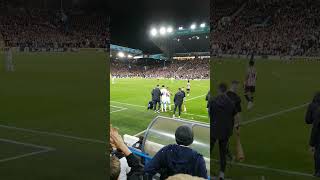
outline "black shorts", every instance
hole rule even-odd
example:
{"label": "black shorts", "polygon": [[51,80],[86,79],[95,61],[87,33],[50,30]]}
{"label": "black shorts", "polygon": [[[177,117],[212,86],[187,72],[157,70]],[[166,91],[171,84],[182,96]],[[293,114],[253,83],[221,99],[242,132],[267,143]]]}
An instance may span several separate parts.
{"label": "black shorts", "polygon": [[255,86],[245,86],[245,93],[249,92],[254,93],[255,91]]}
{"label": "black shorts", "polygon": [[188,93],[189,91],[190,93],[190,89],[186,89]]}

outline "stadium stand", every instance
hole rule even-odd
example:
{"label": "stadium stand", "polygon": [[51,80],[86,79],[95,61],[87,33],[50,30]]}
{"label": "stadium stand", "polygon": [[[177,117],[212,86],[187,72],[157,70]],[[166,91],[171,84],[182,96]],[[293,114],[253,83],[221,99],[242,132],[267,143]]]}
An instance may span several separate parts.
{"label": "stadium stand", "polygon": [[142,59],[139,61],[129,62],[131,61],[121,61],[113,59],[111,61],[111,70],[112,76],[119,78],[132,77],[155,78],[165,78],[188,79],[208,79],[210,74],[209,69],[209,58],[201,59],[197,59],[186,60],[166,61],[162,61],[151,59]]}
{"label": "stadium stand", "polygon": [[211,40],[211,51],[213,55],[223,54],[240,55],[246,55],[253,51],[258,55],[293,56],[316,56],[320,55],[320,2],[312,0],[304,1],[285,0],[283,1],[276,0],[270,1],[249,0],[245,1],[237,1],[243,3],[235,3],[234,5],[238,10],[231,8],[227,11],[224,7],[229,5],[221,1],[215,4],[211,3],[211,8],[216,10],[218,13],[211,13]]}
{"label": "stadium stand", "polygon": [[86,16],[82,15],[81,11],[75,11],[69,10],[69,11],[37,9],[27,9],[19,8],[17,9],[11,9],[0,13],[0,34],[2,35],[5,46],[16,47],[23,51],[25,50],[34,51],[62,51],[73,48],[107,48],[110,40],[108,30],[108,24],[109,20],[106,16],[95,14],[90,15],[86,14]]}

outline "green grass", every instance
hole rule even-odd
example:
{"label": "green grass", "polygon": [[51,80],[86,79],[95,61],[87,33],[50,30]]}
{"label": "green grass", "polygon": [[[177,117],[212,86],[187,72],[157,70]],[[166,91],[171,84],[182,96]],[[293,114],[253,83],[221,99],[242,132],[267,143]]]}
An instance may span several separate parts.
{"label": "green grass", "polygon": [[[242,99],[242,104],[243,108],[242,119],[243,123],[260,118],[256,121],[243,125],[241,129],[241,142],[247,159],[242,163],[277,169],[297,172],[309,174],[313,174],[313,158],[308,146],[310,130],[310,127],[304,123],[304,116],[307,106],[299,107],[293,110],[288,109],[310,102],[315,92],[320,89],[320,85],[318,79],[320,76],[320,62],[312,61],[308,62],[302,61],[296,61],[288,63],[276,60],[256,60],[257,78],[257,82],[254,107],[251,111],[247,111],[242,84],[240,87],[239,93]],[[225,82],[229,84],[233,80],[240,80],[243,84],[248,61],[246,60],[234,60],[226,59],[221,63],[214,61],[211,65],[211,82],[215,90],[218,82]],[[276,172],[269,169],[265,169],[250,168],[239,165],[228,166],[226,174],[234,179],[259,179],[263,176],[267,179],[313,179],[300,175],[291,175],[287,173]],[[215,173],[219,172],[217,163],[211,163],[212,169]],[[218,159],[217,144],[211,158]],[[235,152],[234,139],[232,136],[230,148],[232,152]],[[271,114],[279,112],[284,110],[289,110],[270,117],[263,117]]]}
{"label": "green grass", "polygon": [[[151,110],[147,110],[147,105],[151,98],[151,90],[158,84],[168,86],[172,94],[171,99],[171,104],[173,104],[173,99],[174,94],[176,93],[179,87],[185,87],[188,81],[184,80],[180,80],[154,79],[125,78],[123,79],[116,79],[114,84],[111,84],[111,112],[124,108],[122,111],[111,113],[111,122],[113,126],[119,128],[120,134],[125,134],[134,135],[146,129],[151,121],[158,115]],[[181,118],[194,120],[204,122],[209,122],[207,115],[205,96],[209,89],[210,84],[209,80],[195,80],[191,82],[191,90],[190,95],[186,99],[187,114],[182,112]],[[159,115],[172,117],[173,112],[164,112]],[[173,111],[173,105],[172,106]]]}
{"label": "green grass", "polygon": [[[105,53],[87,52],[79,53],[15,53],[13,58],[16,66],[16,71],[11,73],[5,72],[3,54],[0,54],[0,110],[0,138],[9,140],[54,148],[56,150],[0,163],[0,169],[1,179],[33,179],[105,179],[106,173],[105,143],[107,120],[105,116],[107,93],[106,57]],[[0,150],[1,158],[7,158],[39,150],[39,149],[11,143],[4,142],[0,140],[1,146]],[[65,136],[88,138],[93,140],[76,139]],[[59,136],[51,133],[56,133],[63,136]]]}

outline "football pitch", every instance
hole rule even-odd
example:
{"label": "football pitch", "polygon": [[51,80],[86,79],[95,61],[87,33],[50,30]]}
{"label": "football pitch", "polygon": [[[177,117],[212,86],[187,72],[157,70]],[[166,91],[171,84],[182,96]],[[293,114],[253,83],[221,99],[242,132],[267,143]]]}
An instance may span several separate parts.
{"label": "football pitch", "polygon": [[[308,61],[298,60],[291,62],[287,62],[276,60],[257,60],[255,65],[257,70],[257,83],[253,109],[249,111],[246,108],[247,103],[244,97],[243,84],[247,68],[248,60],[244,59],[225,59],[221,62],[215,61],[211,64],[211,81],[215,90],[219,82],[225,82],[229,84],[233,80],[239,80],[241,83],[239,93],[242,99],[242,106],[243,110],[242,114],[241,141],[244,151],[246,159],[242,163],[232,162],[228,164],[226,174],[232,179],[273,179],[290,180],[294,179],[301,180],[313,179],[313,156],[309,149],[309,138],[311,127],[304,122],[304,118],[308,103],[311,101],[315,92],[320,90],[320,85],[319,81],[320,73],[320,61]],[[214,153],[210,154],[212,159],[218,159],[218,146],[216,143]],[[217,160],[216,163],[211,163],[211,169],[217,174],[219,170]],[[231,137],[231,143],[230,148],[232,153],[235,154],[235,146],[234,137]]]}
{"label": "football pitch", "polygon": [[[114,84],[111,84],[110,101],[111,124],[115,127],[118,128],[121,134],[136,135],[142,134],[147,128],[150,122],[158,115],[172,117],[173,113],[172,111],[165,112],[156,113],[152,110],[147,110],[148,103],[151,99],[151,91],[158,83],[160,86],[164,85],[169,87],[171,94],[171,98],[172,110],[174,107],[173,98],[179,87],[186,87],[187,80],[152,79],[134,78],[119,78],[115,80]],[[181,118],[208,123],[209,121],[206,108],[207,104],[205,98],[208,92],[210,85],[210,80],[191,80],[191,89],[190,96],[187,96],[184,104],[186,105],[187,111],[182,113]],[[175,116],[178,116],[177,111]]]}
{"label": "football pitch", "polygon": [[44,179],[106,179],[106,131],[107,121],[105,117],[106,111],[107,66],[106,54],[102,52],[82,52],[78,53],[14,53],[13,58],[16,68],[15,72],[5,72],[4,55],[0,53],[0,154],[0,169],[1,179],[16,180],[23,178],[27,180]]}

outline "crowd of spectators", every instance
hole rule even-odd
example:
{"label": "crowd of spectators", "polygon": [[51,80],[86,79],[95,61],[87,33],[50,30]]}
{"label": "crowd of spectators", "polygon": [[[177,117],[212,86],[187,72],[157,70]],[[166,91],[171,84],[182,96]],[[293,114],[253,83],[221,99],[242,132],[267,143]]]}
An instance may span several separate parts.
{"label": "crowd of spectators", "polygon": [[[211,38],[211,50],[214,55],[224,54],[243,55],[253,52],[258,55],[293,56],[320,56],[320,5],[319,1],[310,0],[306,1],[280,0],[265,1],[253,0],[244,1],[237,11],[232,11],[216,17],[220,20],[210,22],[212,27]],[[217,9],[221,9],[218,5]],[[223,17],[230,17],[228,18],[221,18]]]}
{"label": "crowd of spectators", "polygon": [[168,61],[165,63],[161,62],[157,63],[143,64],[125,62],[117,60],[111,60],[111,73],[113,77],[123,78],[124,77],[132,77],[155,78],[164,78],[187,79],[209,79],[210,70],[209,65],[209,59],[193,59],[189,60],[182,60]]}
{"label": "crowd of spectators", "polygon": [[5,46],[16,47],[23,49],[27,48],[34,51],[53,49],[84,48],[106,48],[109,41],[108,24],[109,19],[105,15],[89,14],[91,15],[81,12],[71,12],[73,11],[64,12],[60,10],[56,11],[42,10],[34,9],[30,10],[26,9],[16,9],[9,12],[3,13],[0,14],[0,33]]}

